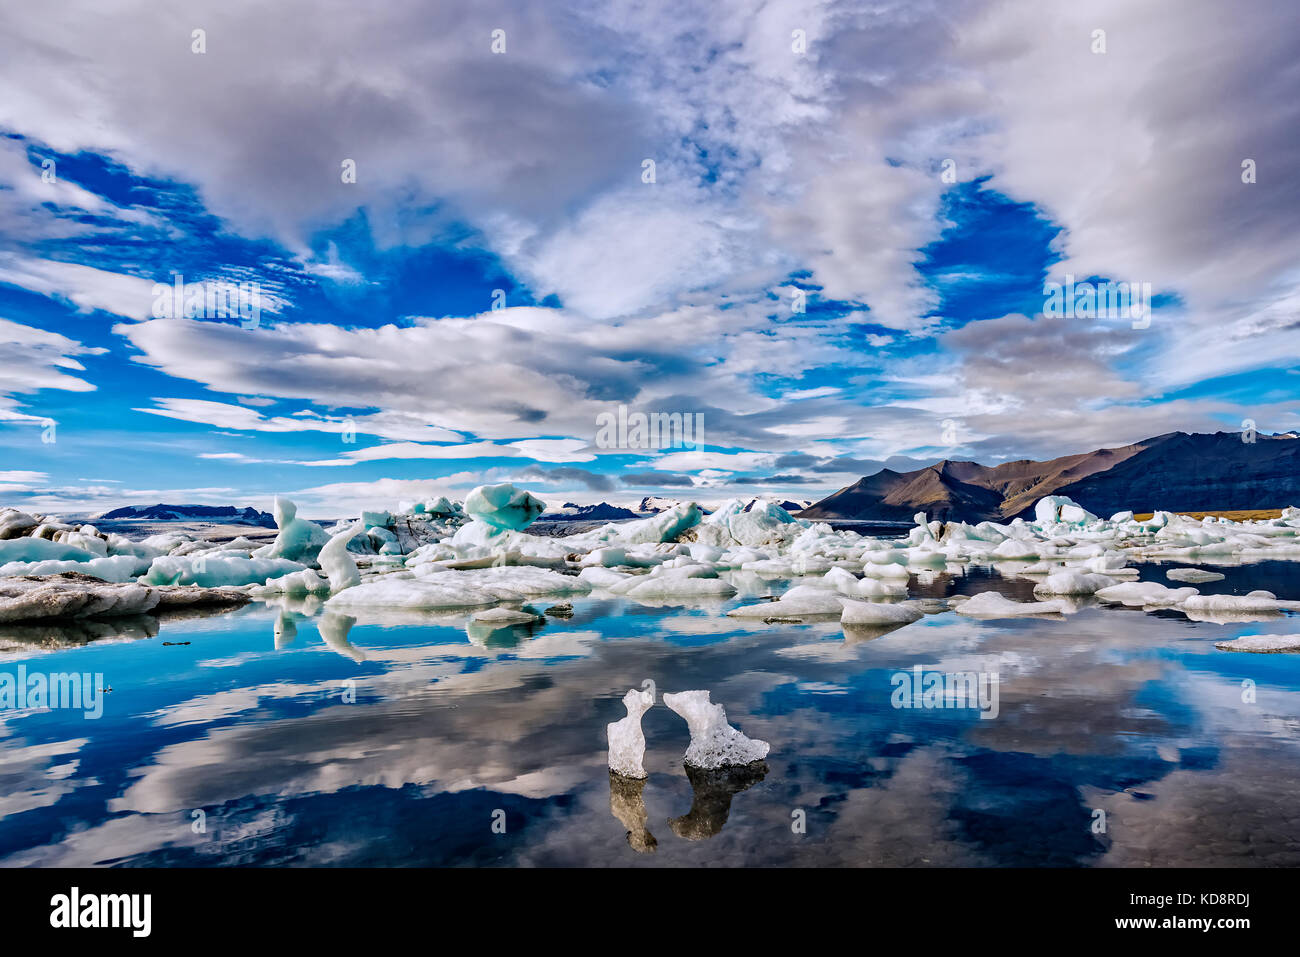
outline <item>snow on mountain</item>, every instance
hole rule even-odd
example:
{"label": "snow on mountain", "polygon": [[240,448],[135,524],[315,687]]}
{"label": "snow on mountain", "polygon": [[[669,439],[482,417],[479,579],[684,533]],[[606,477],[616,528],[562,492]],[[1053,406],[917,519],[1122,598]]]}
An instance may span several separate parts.
{"label": "snow on mountain", "polygon": [[160,503],[147,506],[126,506],[99,513],[91,516],[92,520],[115,520],[205,522],[252,525],[275,529],[276,524],[273,516],[250,507],[240,509],[234,506],[174,505]]}

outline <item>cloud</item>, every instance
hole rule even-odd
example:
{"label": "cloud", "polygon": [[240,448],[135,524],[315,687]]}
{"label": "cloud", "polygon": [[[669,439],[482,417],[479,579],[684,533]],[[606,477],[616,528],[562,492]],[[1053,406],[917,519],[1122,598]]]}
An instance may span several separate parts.
{"label": "cloud", "polygon": [[547,469],[539,466],[531,466],[520,473],[522,477],[547,482],[577,482],[590,491],[604,492],[613,491],[616,487],[614,480],[611,476],[573,467],[565,466]]}
{"label": "cloud", "polygon": [[153,282],[147,279],[103,270],[75,263],[21,256],[0,251],[0,283],[8,283],[44,295],[67,300],[81,311],[101,310],[129,318],[142,318],[149,315],[153,298]]}
{"label": "cloud", "polygon": [[85,368],[75,357],[81,355],[101,355],[106,349],[85,346],[63,335],[38,329],[0,318],[0,420],[30,423],[41,423],[46,417],[23,411],[30,403],[19,403],[16,396],[34,394],[46,389],[89,393],[97,388],[94,384],[72,373],[84,372]]}
{"label": "cloud", "polygon": [[691,487],[694,483],[691,476],[683,474],[652,472],[633,472],[622,474],[621,479],[624,484],[631,487]]}

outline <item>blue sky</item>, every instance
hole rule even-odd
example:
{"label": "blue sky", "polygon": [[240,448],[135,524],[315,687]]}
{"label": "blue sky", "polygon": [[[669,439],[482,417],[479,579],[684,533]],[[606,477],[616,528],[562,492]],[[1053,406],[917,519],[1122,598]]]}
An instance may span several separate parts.
{"label": "blue sky", "polygon": [[[1300,207],[1294,36],[1287,3],[1251,2],[1252,17],[1232,16],[1212,2],[1096,3],[740,3],[388,4],[185,4],[172,10],[72,1],[59,16],[15,8],[0,20],[0,423],[0,504],[66,512],[164,500],[265,505],[285,493],[319,516],[465,491],[482,482],[515,480],[551,503],[765,494],[813,500],[887,464],[903,469],[947,457],[993,462],[1119,445],[1172,430],[1300,428],[1300,281],[1295,224]],[[1044,316],[1045,282],[1082,280],[1148,283],[1155,297],[1151,320]],[[704,447],[613,448],[597,444],[599,420],[620,408],[703,417]],[[157,318],[158,290],[179,274],[188,283],[242,282],[261,310],[257,323],[209,315]]]}

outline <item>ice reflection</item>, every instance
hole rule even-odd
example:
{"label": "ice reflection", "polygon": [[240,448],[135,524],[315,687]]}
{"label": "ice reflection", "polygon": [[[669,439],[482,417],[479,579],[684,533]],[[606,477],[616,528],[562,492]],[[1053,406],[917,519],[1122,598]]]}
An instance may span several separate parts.
{"label": "ice reflection", "polygon": [[757,761],[746,765],[732,766],[709,770],[686,766],[686,773],[693,789],[693,801],[688,814],[668,820],[669,826],[676,835],[689,841],[701,841],[716,836],[726,823],[734,796],[763,780],[769,771],[766,761]]}
{"label": "ice reflection", "polygon": [[[838,621],[766,624],[727,618],[715,606],[655,608],[605,596],[578,597],[529,626],[472,626],[472,614],[354,610],[348,616],[324,614],[318,603],[282,600],[200,620],[140,619],[0,629],[12,663],[42,656],[42,670],[105,671],[114,687],[100,722],[59,711],[0,713],[0,864],[242,864],[833,865],[894,864],[1022,865],[1300,864],[1300,656],[1220,653],[1214,642],[1252,633],[1295,634],[1297,616],[1247,624],[1198,622],[1178,613],[1088,606],[1063,619],[983,621],[943,612],[949,596],[993,589],[1029,601],[1035,582],[952,565],[912,588],[934,613],[902,628],[842,628]],[[604,778],[606,725],[624,714],[618,696],[649,677],[662,687],[708,687],[736,726],[774,744],[770,769],[682,770],[686,733],[679,718],[660,707],[646,713],[648,783]],[[917,665],[931,672],[997,672],[1002,706],[995,721],[965,711],[893,708],[891,675]],[[1207,585],[1244,593],[1255,585],[1300,599],[1297,571],[1254,566]],[[205,807],[221,836],[199,840],[186,823],[192,809]],[[497,807],[521,824],[503,840],[482,824]],[[1106,809],[1115,841],[1095,841],[1089,828],[1093,809]],[[790,808],[807,808],[807,837],[790,837]],[[347,678],[359,686],[355,703],[342,702],[336,688]],[[193,642],[183,654],[149,637]]]}
{"label": "ice reflection", "polygon": [[639,853],[654,853],[658,841],[648,829],[648,814],[643,795],[646,779],[635,779],[610,771],[610,812],[626,827],[628,844]]}

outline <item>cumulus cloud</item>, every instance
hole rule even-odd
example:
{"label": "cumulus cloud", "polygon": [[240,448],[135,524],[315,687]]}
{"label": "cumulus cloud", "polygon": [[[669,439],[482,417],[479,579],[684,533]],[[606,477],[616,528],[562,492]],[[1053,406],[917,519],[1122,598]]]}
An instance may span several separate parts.
{"label": "cumulus cloud", "polygon": [[[211,1],[159,13],[135,1],[107,18],[88,0],[74,0],[61,19],[15,9],[1,38],[0,127],[26,138],[0,141],[0,282],[130,320],[145,318],[151,287],[140,262],[109,268],[69,261],[49,244],[111,230],[166,231],[160,215],[66,179],[43,184],[28,149],[97,153],[152,183],[175,182],[235,235],[279,243],[309,280],[360,287],[377,279],[334,244],[339,224],[357,224],[377,250],[437,243],[482,250],[548,308],[516,308],[475,316],[377,316],[371,328],[352,328],[324,314],[256,329],[187,320],[124,322],[115,327],[136,360],[190,386],[143,409],[156,416],[249,432],[356,431],[384,442],[300,457],[312,467],[476,454],[584,464],[616,450],[592,448],[597,417],[618,408],[702,414],[713,460],[675,449],[618,467],[671,474],[703,469],[708,483],[758,475],[839,481],[897,454],[1050,455],[1217,423],[1241,410],[1230,400],[1162,398],[1184,384],[1272,365],[1300,350],[1296,232],[1299,105],[1286,81],[1295,45],[1285,6],[1257,5],[1246,18],[1208,0],[1062,5],[987,0],[929,3],[794,0],[648,6],[631,0],[427,5],[405,0],[364,12],[341,0],[260,7]],[[1026,318],[943,315],[952,278],[980,274],[958,265],[936,280],[919,268],[945,229],[946,170],[1032,208],[1059,229],[1052,272],[1147,282],[1171,300],[1141,337],[1107,325],[1056,330]],[[787,314],[791,281],[833,303],[821,318]],[[1277,402],[1266,411],[1291,422],[1295,403]],[[195,24],[205,29],[206,53],[191,52]],[[287,304],[292,291],[271,286],[272,308]],[[506,53],[491,52],[495,28],[506,30]],[[341,181],[344,160],[356,161],[356,183]],[[1106,52],[1093,52],[1097,28],[1106,30]],[[940,437],[958,424],[957,446]]]}

